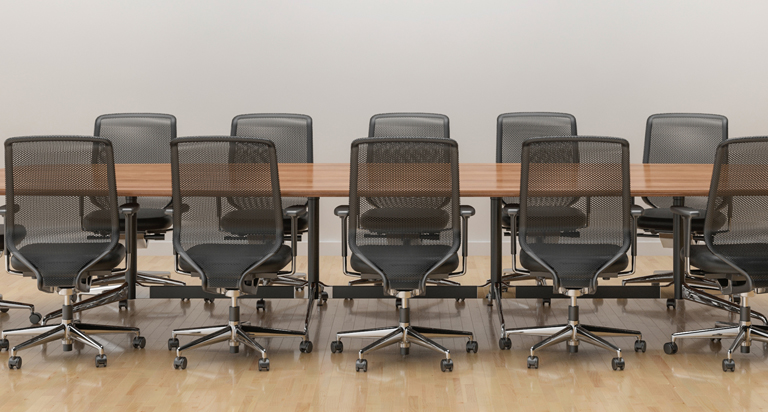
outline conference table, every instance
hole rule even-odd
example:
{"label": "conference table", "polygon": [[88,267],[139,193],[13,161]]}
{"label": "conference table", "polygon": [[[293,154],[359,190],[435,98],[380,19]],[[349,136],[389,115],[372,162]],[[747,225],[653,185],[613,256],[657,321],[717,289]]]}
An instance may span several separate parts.
{"label": "conference table", "polygon": [[[321,197],[349,197],[349,163],[315,163],[311,164],[279,164],[281,195],[287,197],[308,197],[308,265],[307,276],[310,291],[316,299],[323,289],[319,269],[319,203]],[[520,164],[487,164],[465,163],[460,165],[460,194],[463,198],[482,197],[491,198],[490,242],[491,246],[491,269],[488,280],[492,287],[500,284],[502,273],[502,234],[501,225],[503,197],[518,197],[520,189]],[[708,164],[631,164],[630,175],[632,196],[662,196],[673,197],[675,205],[684,205],[685,196],[707,196],[713,167]],[[116,169],[117,196],[128,198],[146,196],[172,197],[170,164],[117,164]],[[126,281],[128,285],[127,299],[136,299],[136,244],[135,215],[129,215],[126,227],[127,260]],[[608,286],[599,288],[595,297],[662,298],[659,286]],[[197,286],[152,286],[146,298],[213,298]],[[481,285],[463,286],[430,286],[426,298],[475,298],[485,296]],[[381,287],[333,285],[332,298],[386,298]],[[518,298],[537,298],[552,297],[552,287],[540,286],[510,286],[512,293],[507,292],[510,296]],[[296,293],[291,286],[260,287],[257,298],[294,298]],[[683,299],[683,261],[679,258],[673,262],[674,282],[674,299]],[[679,251],[682,244],[682,219],[675,214],[674,248]],[[0,194],[5,194],[5,179],[0,179]],[[325,219],[335,219],[332,215]],[[0,169],[3,177],[5,171]]]}

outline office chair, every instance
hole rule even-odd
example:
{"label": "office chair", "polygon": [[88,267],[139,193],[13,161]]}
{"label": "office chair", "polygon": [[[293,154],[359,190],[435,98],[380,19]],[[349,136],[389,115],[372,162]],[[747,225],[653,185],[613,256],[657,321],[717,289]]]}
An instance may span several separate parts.
{"label": "office chair", "polygon": [[[145,113],[103,114],[96,119],[94,135],[108,139],[113,143],[116,164],[140,164],[167,163],[170,156],[168,146],[170,140],[176,137],[176,119],[173,115]],[[171,218],[165,215],[165,208],[170,204],[170,198],[156,197],[126,197],[124,202],[139,204],[136,212],[120,210],[120,230],[124,234],[126,225],[126,215],[136,214],[137,245],[144,244],[152,239],[163,240],[166,232],[171,228]],[[118,301],[121,308],[127,308],[125,274],[126,267],[115,269],[111,274],[94,279],[91,290],[86,294],[94,294],[98,296],[76,303],[73,307],[74,312],[78,312]],[[141,284],[184,286],[186,283],[168,278],[169,273],[137,271],[137,282]],[[102,211],[95,211],[83,216],[83,225],[86,229],[92,226],[92,220],[99,220]],[[46,315],[43,319],[44,323],[61,316],[61,311],[57,310]],[[127,253],[131,253],[130,246]]]}
{"label": "office chair", "polygon": [[[36,278],[39,290],[50,293],[55,291],[64,297],[62,322],[58,325],[43,326],[6,330],[0,334],[0,349],[9,349],[8,336],[30,334],[36,336],[10,349],[9,368],[20,369],[22,364],[18,351],[61,338],[64,351],[72,351],[72,341],[78,341],[100,351],[95,360],[97,367],[107,366],[107,359],[103,346],[88,335],[103,333],[130,333],[135,335],[132,341],[134,348],[144,348],[146,341],[137,328],[73,322],[72,295],[88,291],[93,277],[109,273],[125,258],[125,248],[119,244],[119,223],[112,144],[107,140],[93,137],[21,137],[8,139],[5,143],[6,185],[5,229],[6,245],[11,255],[11,266],[25,275]],[[88,229],[82,226],[82,215],[100,210],[99,219],[93,218]]]}
{"label": "office chair", "polygon": [[[391,327],[339,332],[331,345],[332,353],[343,352],[342,338],[378,338],[375,342],[361,349],[356,364],[356,371],[368,371],[365,354],[393,344],[399,344],[401,354],[406,356],[412,343],[443,353],[445,357],[441,362],[441,371],[452,371],[453,365],[449,350],[433,341],[431,337],[468,337],[467,352],[476,352],[478,348],[472,332],[458,331],[423,327],[411,325],[409,298],[425,294],[427,279],[431,277],[446,278],[460,265],[457,252],[461,243],[462,254],[466,260],[468,218],[474,214],[472,206],[459,206],[458,144],[453,140],[438,138],[366,138],[352,142],[349,206],[337,208],[336,213],[343,215],[343,222],[349,219],[348,234],[345,228],[342,238],[345,253],[347,241],[352,252],[351,265],[360,274],[379,277],[385,293],[401,299],[399,325]],[[462,221],[460,230],[459,217]]]}
{"label": "office chair", "polygon": [[[528,368],[539,368],[537,351],[564,341],[570,352],[575,354],[581,341],[615,352],[617,356],[612,359],[612,369],[623,370],[625,365],[620,348],[605,340],[603,336],[636,337],[635,351],[645,351],[646,345],[639,331],[580,324],[577,297],[596,292],[598,278],[623,274],[629,263],[627,253],[632,245],[632,264],[634,268],[636,230],[633,231],[635,219],[641,212],[640,208],[633,208],[630,193],[629,166],[629,144],[625,139],[571,136],[567,137],[542,137],[526,139],[522,147],[521,184],[519,215],[520,264],[534,275],[552,277],[554,292],[570,297],[567,324],[505,330],[500,345],[511,346],[508,336],[518,334],[548,337],[532,347],[527,362]],[[589,215],[589,224],[574,229],[570,219],[553,217],[544,207],[557,206],[574,198],[579,200],[569,205]],[[517,209],[509,212],[513,231],[517,218]]]}
{"label": "office chair", "polygon": [[[270,140],[275,144],[279,163],[313,163],[313,130],[311,117],[306,115],[292,114],[243,114],[233,118],[231,128],[231,136],[251,137]],[[301,288],[307,285],[306,274],[295,272],[295,265],[289,272],[279,274],[275,280],[264,279],[266,285],[289,285]],[[238,229],[236,222],[242,209],[248,209],[238,204],[236,198],[229,198],[229,202],[234,202],[235,210],[222,217],[221,222],[222,229],[235,233]],[[308,199],[296,197],[283,197],[282,202],[284,208],[299,206],[308,211]],[[297,232],[299,242],[301,237],[308,229],[308,219],[305,214],[297,219]],[[290,233],[292,220],[289,216],[284,214],[284,233]],[[322,305],[328,298],[328,293],[321,290],[319,296],[318,305]],[[257,310],[266,308],[264,300],[260,299],[257,303]]]}
{"label": "office chair", "polygon": [[[241,324],[238,300],[243,294],[256,294],[261,279],[277,277],[280,270],[296,258],[297,219],[307,212],[302,206],[293,206],[284,211],[281,205],[277,157],[274,143],[263,139],[236,137],[191,137],[174,139],[171,143],[171,158],[173,185],[173,240],[181,268],[200,277],[204,292],[224,294],[231,299],[228,324],[215,326],[178,329],[172,331],[172,337],[168,342],[168,350],[177,349],[173,365],[177,369],[185,369],[188,362],[182,351],[228,340],[231,353],[237,353],[240,343],[260,352],[259,370],[269,370],[269,362],[265,348],[256,342],[252,336],[286,336],[301,337],[300,351],[308,354],[312,349],[306,322],[304,331],[292,331]],[[219,217],[235,210],[242,211],[237,221],[237,233],[222,230]],[[292,248],[284,245],[284,212],[292,217],[291,234]],[[178,335],[203,336],[179,348]],[[237,197],[237,203],[226,200]]]}
{"label": "office chair", "polygon": [[687,338],[709,338],[718,341],[722,338],[735,338],[722,363],[723,371],[735,371],[735,362],[732,355],[738,347],[742,353],[749,353],[752,340],[768,342],[768,326],[752,324],[748,297],[754,293],[768,292],[768,137],[750,137],[728,140],[720,143],[717,148],[708,200],[704,212],[696,208],[677,206],[671,208],[672,212],[683,217],[686,237],[690,237],[694,219],[704,216],[703,235],[705,245],[691,245],[688,241],[684,245],[685,272],[691,273],[690,266],[698,268],[698,274],[717,282],[723,294],[740,296],[740,319],[738,324],[728,324],[717,328],[673,333],[670,341],[663,346],[666,354],[675,354],[678,350],[677,340]]}
{"label": "office chair", "polygon": [[[728,138],[728,122],[726,117],[719,115],[677,113],[656,114],[649,117],[646,125],[643,163],[680,164],[706,164],[712,162],[717,145]],[[673,233],[673,214],[670,208],[673,204],[672,197],[642,197],[643,201],[650,207],[645,209],[642,216],[638,220],[638,227],[644,231],[643,235],[657,237],[661,234],[668,235]],[[701,217],[693,219],[693,235],[700,239],[704,224],[704,211],[707,201],[707,197],[685,197],[686,206],[702,211]],[[653,283],[671,283],[673,279],[672,271],[665,271],[651,275],[624,280],[622,284]],[[717,289],[717,284],[692,276],[685,279],[690,285],[705,289]],[[668,303],[668,307],[675,307],[675,302],[673,298]]]}
{"label": "office chair", "polygon": [[[0,313],[7,313],[11,309],[28,309],[30,313],[29,319],[32,324],[38,324],[41,320],[43,316],[39,313],[35,312],[34,305],[25,303],[3,300],[2,295],[0,295]],[[4,230],[3,225],[0,225],[0,241],[3,247],[0,251],[0,255],[5,253]],[[25,235],[24,230],[20,227],[17,231],[22,238]]]}
{"label": "office chair", "polygon": [[[577,135],[576,119],[573,115],[564,113],[540,112],[518,112],[501,114],[497,119],[496,163],[521,163],[522,142],[527,138],[545,136],[573,136]],[[577,199],[570,199],[563,204],[552,208],[552,214],[563,218],[572,219],[574,227],[580,227],[586,223],[586,216],[578,209],[568,206]],[[502,271],[502,282],[506,285],[513,281],[534,279],[530,274],[526,274],[524,269],[517,267],[517,262],[513,261],[513,267]],[[504,236],[510,236],[512,240],[511,246],[515,255],[517,234],[511,232],[510,215],[504,212],[500,221]],[[519,206],[519,197],[505,197],[501,199],[504,205]],[[535,278],[539,285],[546,285],[545,278]],[[550,298],[545,298],[542,303],[547,304],[551,303]],[[489,303],[494,302],[489,294]]]}
{"label": "office chair", "polygon": [[[446,115],[439,114],[408,112],[392,113],[376,114],[370,118],[368,137],[415,137],[450,138],[449,119]],[[355,278],[347,283],[351,285],[381,285],[381,278],[376,274],[365,275],[348,270],[346,258],[343,263],[343,274]],[[432,284],[456,286],[460,284],[445,277],[438,279],[433,277],[427,281]],[[342,231],[345,231],[346,223],[344,219],[346,209],[342,208],[336,215],[342,217]],[[342,256],[347,256],[346,245],[342,245]],[[367,224],[366,219],[359,222],[363,225]],[[400,306],[401,301],[397,298],[396,305]],[[381,211],[386,212],[387,208]]]}
{"label": "office chair", "polygon": [[420,113],[392,113],[378,114],[371,117],[369,124],[369,130],[368,137],[435,137],[450,138],[449,123],[449,118],[443,114]]}

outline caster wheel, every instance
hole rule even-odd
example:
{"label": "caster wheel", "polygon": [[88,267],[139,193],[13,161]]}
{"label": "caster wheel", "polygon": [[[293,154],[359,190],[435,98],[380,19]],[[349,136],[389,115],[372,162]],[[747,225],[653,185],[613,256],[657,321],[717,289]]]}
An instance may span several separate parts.
{"label": "caster wheel", "polygon": [[270,363],[268,358],[263,358],[258,360],[258,370],[261,371],[269,371],[270,369]]}
{"label": "caster wheel", "polygon": [[304,341],[300,342],[299,348],[301,353],[311,353],[313,349],[313,344],[311,341],[307,340],[308,341]]}
{"label": "caster wheel", "polygon": [[62,346],[62,351],[65,352],[69,352],[73,350],[73,343],[63,343]]}
{"label": "caster wheel", "polygon": [[21,357],[17,356],[10,356],[9,359],[8,363],[9,369],[20,369],[22,365],[22,361]]}
{"label": "caster wheel", "polygon": [[363,372],[367,372],[367,360],[365,359],[358,359],[355,364],[356,372],[363,371]]}
{"label": "caster wheel", "polygon": [[409,355],[409,347],[403,347],[399,348],[401,356],[404,356]]}
{"label": "caster wheel", "polygon": [[450,359],[442,359],[441,362],[440,367],[442,372],[447,372],[445,371],[452,372],[453,370],[453,361]]}
{"label": "caster wheel", "polygon": [[4,308],[0,308],[0,312],[3,313],[7,313],[9,310],[9,308],[3,307]]}
{"label": "caster wheel", "polygon": [[107,365],[107,356],[105,355],[96,355],[95,359],[95,363],[97,368],[102,367],[106,367]]}
{"label": "caster wheel", "polygon": [[611,364],[613,370],[624,370],[625,366],[625,360],[624,362],[623,358],[620,358],[616,357],[618,358],[613,358]]}
{"label": "caster wheel", "polygon": [[216,299],[210,298],[204,298],[204,303],[206,304],[210,304],[214,303],[214,300]]}
{"label": "caster wheel", "polygon": [[538,369],[539,362],[539,358],[536,356],[529,356],[527,359],[527,368],[530,369]]}
{"label": "caster wheel", "polygon": [[719,343],[721,342],[721,338],[712,338],[710,339],[712,343]]}
{"label": "caster wheel", "polygon": [[259,299],[257,302],[257,309],[256,307],[257,312],[260,310],[266,310],[266,303],[264,299]]}
{"label": "caster wheel", "polygon": [[724,372],[729,372],[727,371],[734,372],[735,370],[735,361],[732,359],[724,359],[722,362],[722,367]]}
{"label": "caster wheel", "polygon": [[331,349],[332,353],[339,353],[343,352],[343,343],[340,341],[332,341],[331,344]]}
{"label": "caster wheel", "polygon": [[578,353],[579,346],[577,345],[570,345],[568,344],[566,345],[569,353]]}
{"label": "caster wheel", "polygon": [[128,307],[128,302],[125,300],[119,302],[119,310],[126,309],[127,311]]}
{"label": "caster wheel", "polygon": [[668,342],[664,344],[663,348],[665,353],[669,355],[677,353],[678,349],[678,345],[674,342]]}
{"label": "caster wheel", "polygon": [[476,341],[468,341],[466,345],[466,352],[469,353],[477,353],[478,349],[478,342]]}
{"label": "caster wheel", "polygon": [[550,306],[551,308],[551,298],[543,298],[542,301],[542,306]]}
{"label": "caster wheel", "polygon": [[643,340],[637,340],[636,342],[635,340],[634,348],[635,352],[641,352],[645,353],[646,351],[647,346],[645,341]]}
{"label": "caster wheel", "polygon": [[455,299],[456,303],[465,303],[465,298],[457,298]]}
{"label": "caster wheel", "polygon": [[328,298],[329,300],[329,294],[326,292],[324,291],[320,293],[320,298],[318,304],[318,306],[322,306],[326,305]]}
{"label": "caster wheel", "polygon": [[42,315],[41,314],[36,312],[32,312],[29,317],[29,319],[30,323],[35,324],[36,324],[40,323],[42,319]]}
{"label": "caster wheel", "polygon": [[180,298],[181,302],[190,302],[190,298],[181,298],[181,300]]}
{"label": "caster wheel", "polygon": [[666,304],[666,308],[669,309],[676,309],[676,300],[674,299],[667,299]]}
{"label": "caster wheel", "polygon": [[180,370],[186,369],[187,365],[187,358],[185,357],[176,357],[173,362],[173,365],[174,369],[182,369]]}
{"label": "caster wheel", "polygon": [[499,341],[499,348],[502,350],[507,350],[511,349],[512,343],[511,344],[511,339],[507,337],[508,338],[500,338]]}
{"label": "caster wheel", "polygon": [[172,338],[170,339],[169,339],[167,344],[168,348],[169,351],[178,348],[180,345],[179,339],[177,338]]}
{"label": "caster wheel", "polygon": [[9,349],[9,343],[8,339],[0,339],[0,351]]}
{"label": "caster wheel", "polygon": [[142,349],[145,347],[146,343],[146,338],[142,336],[138,336],[133,339],[132,344],[135,349]]}

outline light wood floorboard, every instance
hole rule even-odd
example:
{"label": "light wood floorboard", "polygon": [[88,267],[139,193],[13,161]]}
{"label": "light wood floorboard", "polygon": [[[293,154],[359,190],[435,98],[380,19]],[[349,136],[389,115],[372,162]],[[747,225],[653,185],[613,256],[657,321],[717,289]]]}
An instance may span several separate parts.
{"label": "light wood floorboard", "polygon": [[[642,331],[648,344],[647,353],[634,353],[632,339],[611,339],[622,347],[627,370],[615,373],[610,366],[611,352],[583,344],[577,354],[568,354],[563,344],[540,352],[540,369],[526,370],[527,351],[539,338],[513,336],[511,351],[499,350],[496,310],[477,298],[460,304],[450,300],[415,300],[412,304],[412,323],[418,325],[473,330],[481,348],[477,354],[466,354],[463,339],[440,339],[452,352],[455,365],[454,373],[442,373],[439,367],[440,355],[414,345],[409,356],[403,358],[395,346],[368,355],[369,372],[356,374],[354,365],[358,350],[370,341],[348,339],[343,354],[331,354],[329,346],[337,331],[397,324],[393,300],[330,300],[326,307],[315,309],[311,332],[314,350],[310,355],[298,352],[299,339],[258,339],[268,350],[272,371],[257,372],[257,353],[241,349],[240,354],[230,354],[225,343],[185,352],[190,364],[184,372],[172,368],[173,353],[165,348],[172,328],[225,324],[227,320],[228,301],[222,298],[209,305],[200,300],[135,300],[128,311],[119,311],[116,304],[89,311],[81,316],[84,322],[139,326],[148,342],[144,350],[134,350],[127,335],[100,335],[108,356],[108,368],[94,367],[95,350],[76,346],[74,352],[64,353],[57,342],[21,352],[23,369],[8,370],[5,352],[0,358],[0,408],[5,412],[29,410],[190,411],[206,410],[351,411],[473,411],[484,410],[571,411],[768,410],[768,365],[762,344],[754,343],[751,354],[736,354],[736,373],[723,373],[720,366],[730,341],[714,347],[708,340],[681,340],[678,355],[665,355],[662,346],[672,332],[713,326],[714,321],[735,319],[721,311],[682,301],[676,310],[666,310],[664,300],[580,300],[582,323],[629,328]],[[305,300],[269,300],[266,312],[256,312],[256,300],[242,300],[242,319],[254,324],[300,330],[304,318]],[[550,307],[543,307],[538,300],[506,300],[503,305],[508,327],[565,323],[568,301],[556,298]],[[33,279],[1,274],[0,289],[6,299],[33,303],[42,314],[60,307],[61,296],[39,292]],[[339,257],[322,257],[320,263],[322,280],[330,284],[344,284],[348,279],[341,274]],[[464,284],[483,284],[491,267],[488,257],[472,257]],[[638,276],[671,267],[671,257],[638,257]],[[13,310],[0,316],[0,327],[6,329],[29,326],[26,310]],[[171,257],[139,257],[139,266],[146,270],[171,270]],[[768,297],[757,296],[750,301],[755,309],[768,313]],[[173,274],[175,278],[194,284],[196,280]],[[300,259],[299,271],[306,269],[306,259]],[[23,340],[17,337],[11,339],[11,346]]]}

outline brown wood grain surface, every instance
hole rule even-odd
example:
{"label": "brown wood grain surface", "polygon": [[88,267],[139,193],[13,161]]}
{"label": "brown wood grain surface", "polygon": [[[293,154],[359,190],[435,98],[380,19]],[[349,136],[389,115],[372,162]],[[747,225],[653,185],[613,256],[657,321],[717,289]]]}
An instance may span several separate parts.
{"label": "brown wood grain surface", "polygon": [[[633,196],[704,196],[708,194],[713,165],[703,164],[631,164],[631,192]],[[349,185],[349,164],[341,163],[317,163],[313,164],[280,164],[279,168],[281,192],[283,196],[313,197],[347,197]],[[520,164],[489,164],[468,163],[460,165],[460,188],[462,197],[502,197],[519,195],[520,177]],[[123,196],[171,196],[171,176],[169,164],[118,164],[116,168],[118,195]],[[5,194],[5,179],[0,178],[0,194]],[[0,173],[4,176],[4,169],[0,169]]]}

